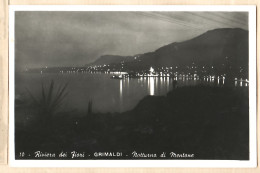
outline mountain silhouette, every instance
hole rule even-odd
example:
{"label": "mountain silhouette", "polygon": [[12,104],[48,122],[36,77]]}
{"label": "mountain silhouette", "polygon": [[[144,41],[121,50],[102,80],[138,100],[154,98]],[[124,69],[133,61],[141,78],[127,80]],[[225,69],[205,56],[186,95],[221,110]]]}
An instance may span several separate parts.
{"label": "mountain silhouette", "polygon": [[224,69],[230,68],[233,73],[235,73],[241,69],[247,73],[248,69],[248,55],[249,57],[248,48],[249,48],[248,41],[248,31],[238,28],[221,28],[208,31],[207,32],[192,39],[186,41],[180,42],[174,42],[168,45],[161,47],[153,52],[150,52],[133,56],[128,56],[108,55],[102,56],[93,63],[91,65],[115,64],[125,62],[129,69],[147,69],[151,66],[156,67],[168,67],[172,66],[185,67],[185,66],[195,64],[199,67],[213,67],[220,69]]}

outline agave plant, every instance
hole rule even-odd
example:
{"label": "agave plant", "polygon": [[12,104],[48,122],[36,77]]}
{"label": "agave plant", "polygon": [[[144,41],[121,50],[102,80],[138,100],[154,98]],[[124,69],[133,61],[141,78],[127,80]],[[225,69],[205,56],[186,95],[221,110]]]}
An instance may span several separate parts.
{"label": "agave plant", "polygon": [[52,80],[48,89],[46,91],[42,82],[41,89],[41,95],[37,99],[27,88],[27,90],[29,94],[32,99],[34,105],[35,105],[39,112],[39,116],[40,115],[45,117],[41,117],[46,120],[50,120],[55,113],[62,104],[62,103],[64,99],[68,94],[67,90],[66,92],[67,84],[63,85],[64,86],[60,85],[56,90],[54,85],[54,81]]}

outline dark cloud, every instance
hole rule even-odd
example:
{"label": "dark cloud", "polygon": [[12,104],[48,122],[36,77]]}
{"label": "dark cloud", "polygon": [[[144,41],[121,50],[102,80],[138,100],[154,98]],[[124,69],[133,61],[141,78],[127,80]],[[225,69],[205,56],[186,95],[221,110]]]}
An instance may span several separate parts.
{"label": "dark cloud", "polygon": [[248,29],[248,14],[236,12],[24,12],[20,11],[15,13],[15,60],[17,68],[51,66],[81,66],[93,61],[103,54],[126,55],[133,55],[154,50],[164,45],[174,42],[182,41],[196,36],[208,30],[219,28],[233,28],[237,27],[239,28]]}

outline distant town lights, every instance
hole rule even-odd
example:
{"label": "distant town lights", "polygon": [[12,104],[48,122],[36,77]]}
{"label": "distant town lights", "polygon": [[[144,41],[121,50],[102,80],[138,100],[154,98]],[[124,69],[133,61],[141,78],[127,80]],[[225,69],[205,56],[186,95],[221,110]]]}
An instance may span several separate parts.
{"label": "distant town lights", "polygon": [[153,73],[154,72],[154,68],[150,67],[150,71],[149,69],[150,73]]}

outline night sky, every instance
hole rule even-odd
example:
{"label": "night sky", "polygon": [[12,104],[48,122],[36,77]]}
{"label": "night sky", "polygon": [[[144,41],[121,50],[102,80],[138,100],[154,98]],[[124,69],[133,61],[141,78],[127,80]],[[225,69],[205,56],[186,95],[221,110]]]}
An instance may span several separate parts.
{"label": "night sky", "polygon": [[153,51],[160,47],[173,42],[178,42],[190,39],[212,29],[219,28],[242,28],[248,30],[248,13],[240,12],[15,12],[15,58],[16,68],[20,69],[49,66],[49,67],[60,66],[83,66],[99,58],[99,56],[108,54],[115,55],[134,55]]}

